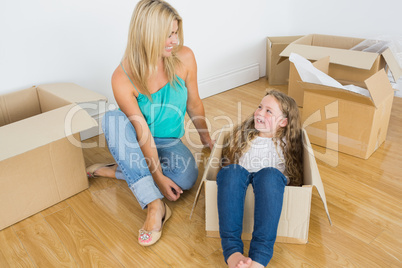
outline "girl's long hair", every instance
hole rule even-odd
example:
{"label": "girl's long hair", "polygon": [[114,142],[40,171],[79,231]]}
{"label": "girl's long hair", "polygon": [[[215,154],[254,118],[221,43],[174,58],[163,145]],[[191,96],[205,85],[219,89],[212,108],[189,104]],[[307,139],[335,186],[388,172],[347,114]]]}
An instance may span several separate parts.
{"label": "girl's long hair", "polygon": [[[169,4],[162,0],[142,0],[136,6],[132,15],[129,30],[127,46],[125,52],[124,57],[127,61],[131,72],[131,76],[141,89],[141,92],[151,99],[151,95],[149,91],[147,82],[149,77],[157,71],[157,64],[159,59],[163,58],[165,71],[168,77],[169,82],[174,85],[179,82],[175,74],[175,68],[180,62],[176,55],[177,51],[183,46],[183,32],[182,19],[176,10]],[[178,43],[174,48],[170,57],[162,57],[166,40],[171,33],[172,25],[176,19],[178,23]]]}
{"label": "girl's long hair", "polygon": [[[267,92],[266,96],[271,95],[278,101],[280,108],[284,116],[288,120],[288,124],[284,127],[279,128],[273,139],[275,146],[279,145],[283,152],[285,163],[285,174],[289,179],[290,181],[289,185],[295,186],[299,186],[302,184],[303,172],[303,150],[302,133],[300,115],[297,105],[293,98],[290,97],[285,94],[275,90]],[[228,163],[238,164],[240,158],[250,146],[250,142],[258,136],[259,131],[255,129],[254,120],[254,113],[240,124],[234,128],[231,134],[226,137],[223,150],[223,157],[225,162]]]}

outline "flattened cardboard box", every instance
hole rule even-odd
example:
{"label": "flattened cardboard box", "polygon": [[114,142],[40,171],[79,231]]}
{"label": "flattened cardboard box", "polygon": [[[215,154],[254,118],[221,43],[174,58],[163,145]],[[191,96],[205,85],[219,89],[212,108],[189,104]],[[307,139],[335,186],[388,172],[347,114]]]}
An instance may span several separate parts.
{"label": "flattened cardboard box", "polygon": [[[300,85],[304,88],[304,104],[302,116],[303,123],[312,143],[321,146],[361,158],[368,159],[372,154],[385,141],[387,133],[392,107],[394,92],[387,76],[384,70],[380,70],[375,74],[365,81],[366,87],[370,93],[369,97],[339,88],[303,82],[299,81]],[[337,124],[336,128],[332,127],[328,127],[328,123]],[[321,116],[323,114],[323,119],[317,120],[313,119]]]}
{"label": "flattened cardboard box", "polygon": [[342,84],[353,84],[357,86],[365,86],[364,81],[383,68],[387,64],[396,82],[402,75],[402,70],[393,54],[389,48],[384,51],[380,54],[376,53],[351,50],[349,50],[366,39],[348,37],[314,34],[309,34],[289,44],[280,54],[283,60],[289,57],[292,52],[300,55],[309,60],[314,61],[329,56],[330,62],[328,74]]}
{"label": "flattened cardboard box", "polygon": [[0,229],[5,228],[61,201],[87,188],[88,183],[80,140],[80,132],[93,127],[97,126],[96,121],[76,104],[107,99],[101,95],[71,83],[59,83],[38,86],[0,96],[0,139],[1,143],[0,158]]}
{"label": "flattened cardboard box", "polygon": [[[330,224],[332,224],[329,216],[324,189],[312,149],[306,132],[303,129],[304,154],[303,158],[304,174],[303,183],[303,187],[286,186],[285,190],[282,210],[277,232],[277,238],[276,242],[302,244],[308,243],[308,237],[312,192],[314,186],[316,187],[323,203]],[[229,134],[231,127],[226,126],[222,128],[207,163],[203,176],[202,181],[199,186],[193,205],[192,213],[196,205],[202,186],[205,185],[205,202],[206,234],[210,237],[219,237],[219,223],[217,205],[217,190],[216,177],[221,167],[220,163],[225,135]],[[254,219],[254,196],[251,184],[247,190],[244,209],[243,230],[242,239],[250,240],[252,235]]]}
{"label": "flattened cardboard box", "polygon": [[266,62],[266,74],[268,81],[270,85],[280,85],[288,83],[289,75],[289,60],[287,59],[279,63],[280,56],[279,55],[290,43],[302,37],[303,36],[281,36],[279,37],[267,37]]}

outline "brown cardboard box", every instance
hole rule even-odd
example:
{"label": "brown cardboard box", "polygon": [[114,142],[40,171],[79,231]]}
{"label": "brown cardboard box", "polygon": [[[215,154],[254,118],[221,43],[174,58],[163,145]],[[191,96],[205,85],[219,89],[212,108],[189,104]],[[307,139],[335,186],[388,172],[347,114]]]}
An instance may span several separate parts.
{"label": "brown cardboard box", "polygon": [[280,58],[279,54],[286,48],[288,44],[302,37],[303,36],[282,36],[280,37],[267,37],[266,67],[266,75],[268,79],[270,85],[280,85],[288,83],[289,75],[289,62],[287,59],[282,62],[278,63]]}
{"label": "brown cardboard box", "polygon": [[402,70],[390,49],[386,49],[381,54],[377,53],[349,50],[366,39],[328,35],[312,34],[303,37],[289,44],[280,54],[283,60],[289,57],[292,52],[300,55],[309,60],[314,61],[330,55],[330,62],[328,74],[342,84],[353,84],[357,86],[365,86],[364,81],[383,68],[387,64],[396,82],[402,75]]}
{"label": "brown cardboard box", "polygon": [[[354,92],[339,88],[304,82],[299,82],[304,89],[304,104],[302,116],[303,125],[310,137],[311,143],[361,158],[368,159],[371,155],[385,140],[387,133],[394,93],[388,78],[384,70],[380,70],[365,81],[369,96],[365,96]],[[337,127],[328,127],[329,122]]]}
{"label": "brown cardboard box", "polygon": [[101,95],[71,83],[62,83],[37,86],[0,96],[0,139],[1,143],[0,158],[0,230],[32,215],[69,197],[87,188],[88,183],[80,140],[80,132],[96,126],[96,121],[76,104],[107,99]]}
{"label": "brown cardboard box", "polygon": [[[308,237],[310,214],[313,186],[315,186],[321,198],[328,217],[329,222],[332,224],[329,216],[324,189],[312,149],[306,132],[303,129],[304,153],[304,178],[302,187],[286,186],[284,196],[283,205],[277,233],[277,242],[303,244],[307,243]],[[193,204],[193,212],[203,185],[205,185],[205,202],[206,234],[210,237],[219,237],[219,225],[217,205],[217,190],[216,177],[221,167],[220,162],[222,152],[224,137],[230,132],[231,127],[227,126],[222,128],[209,158]],[[245,202],[242,239],[250,240],[252,235],[254,219],[254,196],[251,184],[247,190]]]}

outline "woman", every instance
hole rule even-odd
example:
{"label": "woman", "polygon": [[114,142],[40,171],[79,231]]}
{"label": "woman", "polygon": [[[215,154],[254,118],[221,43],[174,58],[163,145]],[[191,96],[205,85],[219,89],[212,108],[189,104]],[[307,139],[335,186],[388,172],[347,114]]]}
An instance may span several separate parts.
{"label": "woman", "polygon": [[178,200],[183,191],[191,188],[197,179],[198,171],[193,155],[180,139],[184,133],[184,116],[187,111],[199,133],[201,141],[205,146],[212,147],[212,142],[206,126],[204,108],[198,92],[196,63],[194,55],[190,48],[183,46],[183,33],[182,20],[176,10],[166,2],[161,0],[142,0],[137,5],[132,15],[127,46],[122,62],[115,70],[112,77],[112,85],[114,96],[119,106],[119,110],[107,112],[103,119],[102,125],[110,151],[116,160],[116,164],[96,164],[87,169],[89,176],[101,176],[125,179],[143,209],[147,208],[147,217],[143,226],[139,232],[139,243],[144,246],[152,245],[160,238],[163,225],[171,215],[170,209],[161,199],[165,197],[172,202]]}

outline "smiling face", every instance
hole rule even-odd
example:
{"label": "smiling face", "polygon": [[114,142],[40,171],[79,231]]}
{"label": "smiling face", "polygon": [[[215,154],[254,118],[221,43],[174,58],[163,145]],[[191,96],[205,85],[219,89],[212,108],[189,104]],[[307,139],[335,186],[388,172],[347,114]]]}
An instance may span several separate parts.
{"label": "smiling face", "polygon": [[163,53],[163,57],[168,57],[172,55],[172,51],[174,48],[178,43],[178,21],[176,20],[174,20],[172,24],[171,31],[171,32],[167,39],[166,39],[164,48]]}
{"label": "smiling face", "polygon": [[259,135],[261,137],[265,137],[270,138],[274,137],[278,129],[286,126],[288,122],[287,118],[284,117],[278,102],[274,96],[268,95],[263,98],[260,104],[254,114],[254,120],[255,128],[260,132]]}

